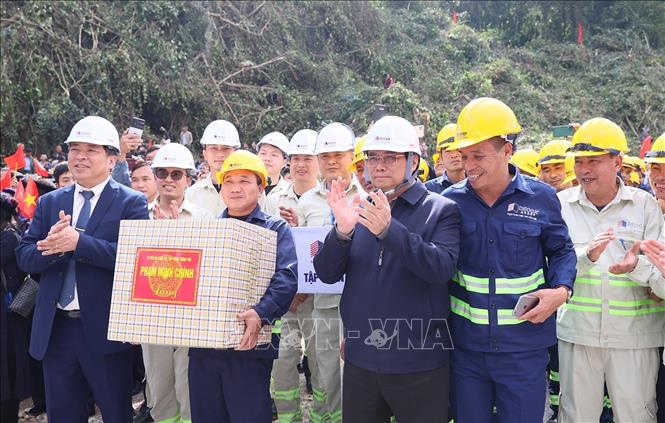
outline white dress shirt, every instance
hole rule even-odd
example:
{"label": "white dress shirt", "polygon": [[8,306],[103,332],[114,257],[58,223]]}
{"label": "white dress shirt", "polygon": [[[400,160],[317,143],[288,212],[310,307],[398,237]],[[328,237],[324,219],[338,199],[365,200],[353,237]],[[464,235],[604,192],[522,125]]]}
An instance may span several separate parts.
{"label": "white dress shirt", "polygon": [[[75,185],[72,213],[72,221],[71,219],[72,226],[76,227],[79,215],[84,203],[85,199],[80,193],[83,191],[91,191],[95,194],[90,200],[91,207],[90,212],[91,217],[102,192],[109,181],[110,177],[103,182],[89,189],[83,187],[77,183]],[[57,307],[67,311],[80,309],[76,284],[75,283],[74,294],[74,299],[64,308],[59,303]]]}

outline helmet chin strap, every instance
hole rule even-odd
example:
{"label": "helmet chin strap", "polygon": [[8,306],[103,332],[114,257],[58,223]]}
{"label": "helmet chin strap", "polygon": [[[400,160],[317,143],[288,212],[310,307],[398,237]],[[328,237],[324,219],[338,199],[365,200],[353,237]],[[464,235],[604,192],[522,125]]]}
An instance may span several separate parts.
{"label": "helmet chin strap", "polygon": [[[404,175],[402,181],[394,188],[384,192],[389,201],[394,200],[411,187],[416,181],[419,173],[412,170],[412,164],[414,153],[408,151],[406,159],[407,161]],[[371,183],[371,178],[369,174],[369,170],[367,170],[364,175],[366,182]]]}

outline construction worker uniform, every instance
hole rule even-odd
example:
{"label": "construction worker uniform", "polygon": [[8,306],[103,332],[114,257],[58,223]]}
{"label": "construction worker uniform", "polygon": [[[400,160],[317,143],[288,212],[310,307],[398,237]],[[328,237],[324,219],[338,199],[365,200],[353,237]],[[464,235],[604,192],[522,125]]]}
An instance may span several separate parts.
{"label": "construction worker uniform", "polygon": [[323,282],[334,283],[346,274],[345,288],[341,298],[340,309],[344,325],[345,352],[344,389],[344,422],[389,421],[391,415],[404,422],[447,421],[449,369],[449,351],[452,347],[447,319],[449,315],[448,282],[454,274],[458,254],[460,215],[457,205],[449,200],[430,192],[418,181],[391,203],[392,219],[387,229],[378,237],[358,223],[350,236],[342,235],[334,228],[328,233],[323,246],[313,261],[318,276]]}
{"label": "construction worker uniform", "polygon": [[[146,376],[146,400],[151,408],[150,413],[155,422],[171,423],[184,422],[191,422],[191,416],[188,381],[188,347],[182,347],[148,344],[141,344]],[[210,220],[215,218],[210,213],[195,205],[185,199],[178,210],[178,220]],[[154,220],[154,207],[159,201],[159,195],[148,207],[150,218]]]}
{"label": "construction worker uniform", "polygon": [[[614,199],[599,211],[590,201],[580,186],[559,192],[564,218],[569,227],[577,255],[577,273],[574,296],[558,313],[557,332],[559,339],[560,389],[559,422],[576,422],[597,420],[603,405],[603,382],[607,386],[614,416],[617,422],[656,422],[656,380],[660,360],[658,349],[665,341],[665,302],[658,302],[648,297],[647,288],[651,287],[655,292],[662,293],[663,278],[659,271],[643,256],[639,256],[637,266],[629,273],[617,275],[608,272],[609,265],[623,261],[626,253],[638,240],[662,238],[664,223],[662,214],[654,198],[647,193],[636,188],[626,187],[621,179],[617,177],[618,191]],[[599,233],[609,228],[613,228],[616,239],[611,241],[596,262],[591,262],[586,253],[589,242]]]}
{"label": "construction worker uniform", "polygon": [[425,182],[425,187],[430,191],[436,193],[441,194],[444,190],[453,185],[448,178],[447,174],[444,170],[444,173],[440,176]]}
{"label": "construction worker uniform", "polygon": [[[312,419],[313,423],[317,423],[318,419],[332,423],[339,422],[342,416],[341,403],[341,379],[339,350],[340,346],[340,324],[339,307],[340,295],[332,294],[314,294],[312,317],[315,323],[314,341],[316,348],[315,352],[321,390],[313,390],[313,394],[317,401],[323,401],[326,405],[325,413]],[[327,202],[327,191],[325,182],[320,184],[318,189],[311,190],[301,196],[298,207],[299,224],[303,227],[320,226],[331,226],[334,222],[334,216]],[[354,174],[346,191],[346,195],[349,202],[358,194],[362,199],[367,195]]]}
{"label": "construction worker uniform", "polygon": [[[249,351],[237,351],[233,349],[214,349],[190,348],[189,354],[190,360],[189,368],[190,396],[193,422],[271,422],[272,413],[269,387],[273,361],[278,357],[279,335],[273,333],[271,343],[259,345]],[[260,302],[253,307],[261,319],[263,324],[271,324],[285,314],[297,290],[297,258],[290,228],[284,220],[265,214],[258,205],[244,221],[277,232],[277,240],[275,272],[265,293]],[[221,218],[229,218],[228,211],[224,209]]]}
{"label": "construction worker uniform", "polygon": [[209,212],[215,217],[218,217],[225,208],[225,204],[219,191],[215,187],[212,182],[211,176],[209,173],[205,179],[198,181],[193,185],[186,189],[185,194],[188,201]]}
{"label": "construction worker uniform", "polygon": [[[300,384],[297,366],[301,360],[303,339],[305,344],[305,352],[308,358],[308,364],[311,374],[313,391],[321,392],[316,361],[314,337],[314,327],[312,316],[314,296],[309,294],[306,300],[298,306],[295,312],[288,311],[281,319],[280,334],[281,341],[278,359],[274,362],[272,376],[272,396],[275,402],[278,413],[279,422],[295,422],[302,421],[303,417],[300,398]],[[266,198],[266,213],[279,217],[279,206],[297,209],[299,201],[291,183],[287,188],[277,191],[277,186]],[[325,414],[325,404],[320,395],[314,395],[310,416],[310,421],[318,421],[320,416]],[[311,189],[320,189],[318,185]]]}
{"label": "construction worker uniform", "polygon": [[457,274],[450,285],[451,315],[450,321],[455,349],[452,355],[452,401],[456,422],[489,422],[492,418],[492,410],[495,405],[499,422],[542,422],[545,407],[546,385],[547,348],[556,343],[555,320],[554,314],[543,323],[536,324],[514,317],[513,310],[520,296],[537,290],[561,285],[572,289],[575,272],[575,255],[567,228],[561,216],[559,202],[553,189],[537,179],[522,175],[512,163],[508,168],[513,179],[491,208],[478,196],[466,179],[445,190],[442,195],[458,203],[462,215],[461,244]]}

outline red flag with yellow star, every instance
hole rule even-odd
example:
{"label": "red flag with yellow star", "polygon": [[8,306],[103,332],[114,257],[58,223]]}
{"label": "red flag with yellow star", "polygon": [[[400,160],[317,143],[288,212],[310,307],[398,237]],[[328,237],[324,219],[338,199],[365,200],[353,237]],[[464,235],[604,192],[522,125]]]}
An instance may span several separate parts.
{"label": "red flag with yellow star", "polygon": [[35,172],[41,176],[44,177],[48,177],[50,176],[48,171],[43,167],[37,159],[34,159],[34,164]]}
{"label": "red flag with yellow star", "polygon": [[33,178],[27,178],[27,182],[24,189],[23,183],[19,183],[16,191],[15,198],[18,203],[19,213],[30,220],[34,215],[39,195],[38,188]]}

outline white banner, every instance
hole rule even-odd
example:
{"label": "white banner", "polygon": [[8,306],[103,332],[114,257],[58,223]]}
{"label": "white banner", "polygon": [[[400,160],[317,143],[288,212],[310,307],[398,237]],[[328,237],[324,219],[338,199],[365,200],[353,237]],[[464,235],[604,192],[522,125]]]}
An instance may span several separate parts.
{"label": "white banner", "polygon": [[313,263],[313,259],[317,253],[323,246],[323,241],[330,230],[331,226],[323,227],[293,227],[292,231],[298,259],[298,293],[315,294],[341,294],[344,286],[344,276],[337,282],[333,284],[327,284],[318,279]]}

